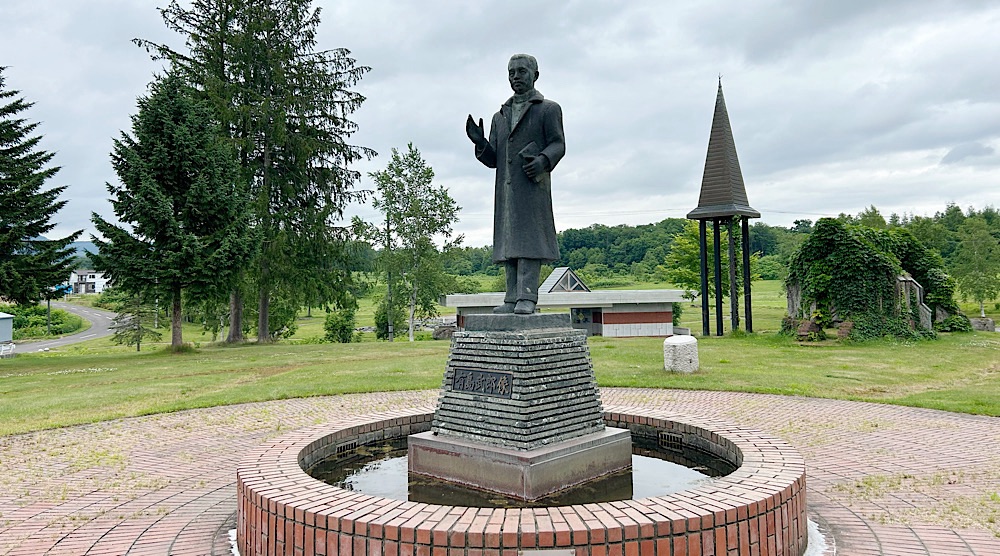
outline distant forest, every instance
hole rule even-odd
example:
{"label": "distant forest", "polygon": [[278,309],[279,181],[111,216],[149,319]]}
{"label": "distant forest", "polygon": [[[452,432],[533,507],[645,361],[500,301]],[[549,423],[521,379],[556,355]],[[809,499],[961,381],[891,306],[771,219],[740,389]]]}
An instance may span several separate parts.
{"label": "distant forest", "polygon": [[[604,287],[638,281],[665,281],[665,261],[676,236],[683,234],[691,221],[679,218],[669,218],[656,223],[633,226],[594,224],[585,228],[569,229],[557,234],[562,258],[549,266],[570,266],[591,286]],[[873,205],[856,215],[840,214],[837,219],[846,223],[882,229],[900,227],[908,229],[926,246],[940,253],[948,267],[960,241],[959,230],[968,219],[982,220],[1000,243],[1000,210],[990,206],[980,210],[973,207],[964,210],[953,203],[931,216],[896,215],[883,216]],[[788,260],[812,229],[814,221],[807,219],[795,220],[792,227],[772,226],[760,221],[752,221],[750,237],[751,251],[760,255],[754,269],[761,279],[782,279],[786,275]],[[447,253],[445,272],[458,276],[484,275],[495,276],[500,273],[500,268],[492,263],[490,246],[454,248]],[[369,266],[375,252],[360,256],[362,267]],[[86,267],[89,263],[80,250],[78,264]],[[90,242],[76,242],[80,247],[95,250]]]}
{"label": "distant forest", "polygon": [[[668,218],[657,223],[634,226],[624,225],[611,226],[596,224],[581,229],[568,229],[557,234],[562,258],[551,266],[568,266],[576,271],[592,286],[605,286],[628,281],[663,281],[665,260],[677,236],[684,233],[689,220],[677,218]],[[948,266],[960,240],[959,230],[967,219],[981,219],[1000,243],[1000,211],[991,206],[978,210],[973,207],[963,210],[955,204],[950,204],[932,216],[921,216],[890,214],[887,218],[873,205],[855,215],[841,214],[837,218],[845,223],[881,229],[897,227],[906,228],[927,247],[939,252]],[[812,230],[813,220],[796,219],[791,227],[772,226],[760,221],[752,221],[750,228],[750,249],[760,257],[756,265],[756,273],[763,279],[780,279],[784,277],[790,257]],[[459,248],[451,251],[445,270],[454,275],[499,274],[499,268],[492,263],[490,246]]]}

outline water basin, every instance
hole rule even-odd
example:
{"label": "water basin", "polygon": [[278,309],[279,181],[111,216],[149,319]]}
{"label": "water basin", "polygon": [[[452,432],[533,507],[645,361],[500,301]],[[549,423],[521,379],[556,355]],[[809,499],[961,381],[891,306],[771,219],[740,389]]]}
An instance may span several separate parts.
{"label": "water basin", "polygon": [[406,438],[398,438],[334,454],[305,470],[309,475],[337,487],[374,496],[432,504],[500,508],[560,506],[645,498],[687,490],[709,483],[713,478],[727,475],[737,468],[730,462],[692,449],[666,450],[646,438],[633,438],[632,469],[610,474],[584,484],[529,502],[504,496],[498,493],[482,491],[408,472]]}

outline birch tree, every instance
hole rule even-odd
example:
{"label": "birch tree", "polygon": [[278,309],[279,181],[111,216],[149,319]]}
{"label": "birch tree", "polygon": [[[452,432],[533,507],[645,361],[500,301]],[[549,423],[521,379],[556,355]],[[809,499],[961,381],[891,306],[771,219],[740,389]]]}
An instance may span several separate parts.
{"label": "birch tree", "polygon": [[[378,191],[372,205],[384,215],[383,224],[366,226],[368,239],[381,249],[378,260],[380,268],[385,273],[389,292],[387,303],[388,315],[395,304],[393,296],[406,300],[409,341],[414,341],[414,327],[416,318],[437,315],[437,297],[448,289],[449,280],[443,269],[442,251],[461,244],[462,236],[452,237],[452,228],[460,208],[444,187],[433,184],[434,172],[423,159],[418,149],[411,142],[404,154],[393,148],[391,158],[385,170],[370,173]],[[393,284],[399,284],[402,291],[393,293]],[[443,240],[443,247],[439,249],[435,240]]]}

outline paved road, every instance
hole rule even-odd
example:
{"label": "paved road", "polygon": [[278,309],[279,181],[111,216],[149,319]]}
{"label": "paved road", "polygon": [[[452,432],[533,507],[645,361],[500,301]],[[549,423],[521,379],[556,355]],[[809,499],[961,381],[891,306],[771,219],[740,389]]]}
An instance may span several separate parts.
{"label": "paved road", "polygon": [[116,314],[113,312],[100,309],[85,307],[68,303],[52,301],[52,309],[61,309],[80,316],[93,324],[90,328],[82,332],[63,336],[59,338],[34,341],[17,341],[17,351],[22,352],[35,351],[54,348],[111,335],[110,326]]}

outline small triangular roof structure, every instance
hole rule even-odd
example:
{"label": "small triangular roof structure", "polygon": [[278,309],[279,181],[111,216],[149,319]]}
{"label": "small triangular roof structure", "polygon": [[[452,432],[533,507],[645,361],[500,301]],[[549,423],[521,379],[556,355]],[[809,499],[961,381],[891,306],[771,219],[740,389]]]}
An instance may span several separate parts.
{"label": "small triangular roof structure", "polygon": [[568,267],[557,267],[539,287],[539,293],[568,292],[590,292],[589,287]]}
{"label": "small triangular roof structure", "polygon": [[760,213],[749,205],[722,90],[720,77],[713,121],[704,170],[698,207],[688,214],[686,218],[700,220],[736,216],[745,216],[751,218],[760,218]]}

